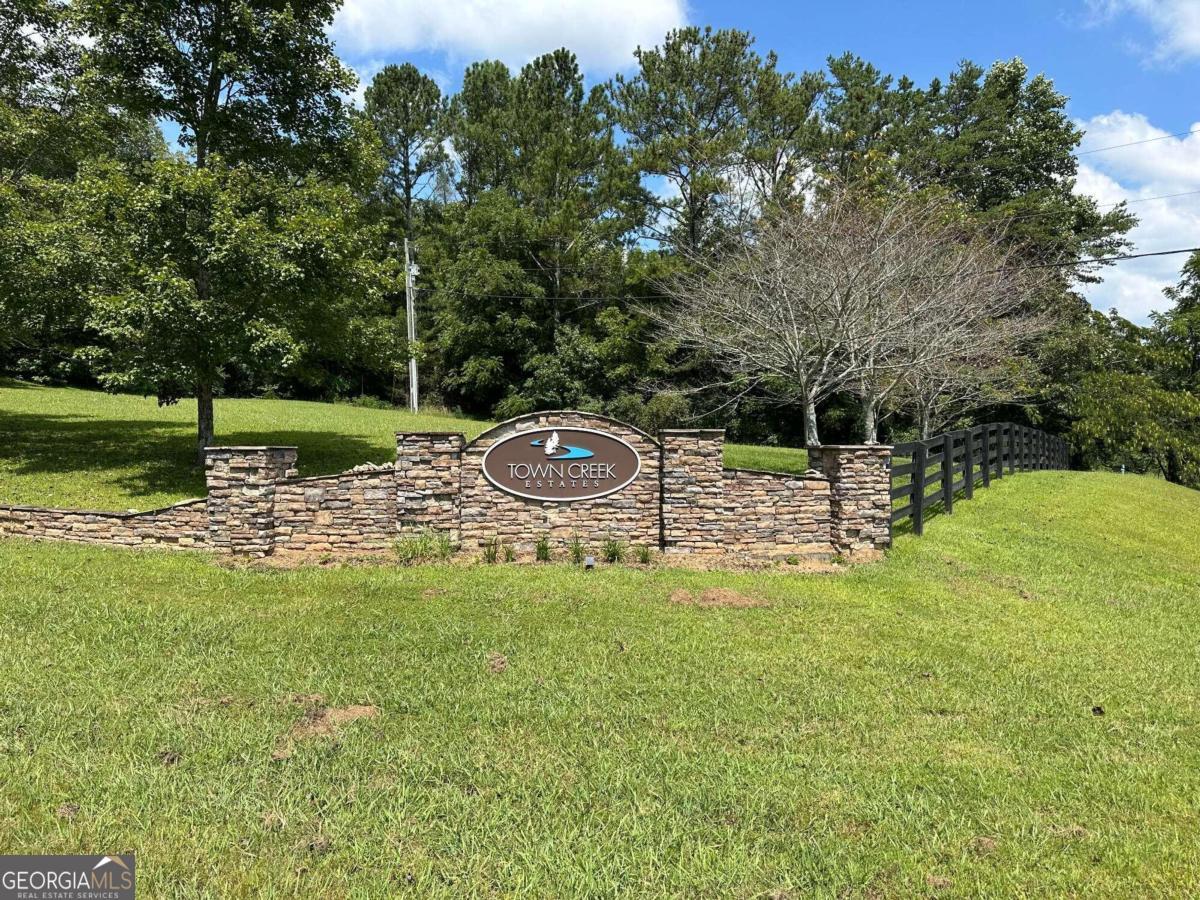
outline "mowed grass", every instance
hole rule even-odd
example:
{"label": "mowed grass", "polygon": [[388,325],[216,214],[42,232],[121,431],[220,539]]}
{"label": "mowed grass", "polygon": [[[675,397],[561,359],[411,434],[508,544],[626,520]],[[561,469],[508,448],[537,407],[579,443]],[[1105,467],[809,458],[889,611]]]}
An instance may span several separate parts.
{"label": "mowed grass", "polygon": [[[422,897],[1193,896],[1200,891],[1200,494],[1139,476],[1043,472],[1007,478],[928,524],[924,539],[902,538],[886,561],[836,575],[698,573],[602,567],[589,574],[564,565],[230,569],[202,556],[0,541],[0,853],[134,851],[144,897]],[[379,715],[344,725],[339,735],[296,740],[287,759],[272,759],[305,708],[295,695],[321,695],[329,706],[374,705]],[[725,587],[770,605],[747,608],[702,608],[669,602],[672,591]]]}
{"label": "mowed grass", "polygon": [[[0,504],[119,510],[154,508],[205,494],[203,472],[194,465],[195,403],[189,399],[168,407],[159,407],[154,399],[67,388],[49,388],[9,380],[0,382]],[[364,462],[384,463],[395,459],[395,431],[458,431],[473,439],[492,423],[448,416],[362,408],[351,405],[277,400],[219,399],[216,403],[216,441],[229,445],[297,445],[301,475],[333,474]],[[808,464],[804,452],[779,448],[730,445],[725,452],[728,465],[786,472],[802,472]]]}

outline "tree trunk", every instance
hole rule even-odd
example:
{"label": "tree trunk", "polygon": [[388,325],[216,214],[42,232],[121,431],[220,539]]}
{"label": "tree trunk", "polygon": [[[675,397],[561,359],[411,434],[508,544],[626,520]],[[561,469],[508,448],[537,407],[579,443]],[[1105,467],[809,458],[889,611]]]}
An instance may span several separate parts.
{"label": "tree trunk", "polygon": [[213,445],[214,435],[214,418],[213,395],[211,384],[197,384],[196,389],[198,434],[197,455],[197,464],[203,468],[205,460],[205,448]]}
{"label": "tree trunk", "polygon": [[928,409],[923,408],[920,413],[919,418],[920,439],[925,440],[930,437],[931,425],[931,416]]}
{"label": "tree trunk", "polygon": [[805,445],[809,447],[816,447],[820,446],[820,441],[818,429],[816,410],[816,403],[810,398],[806,398],[804,404],[804,423]]}
{"label": "tree trunk", "polygon": [[872,445],[878,443],[878,400],[873,397],[864,397],[862,401],[862,418],[861,422],[862,432],[862,439],[864,444]]}
{"label": "tree trunk", "polygon": [[1177,484],[1182,484],[1182,474],[1180,462],[1178,454],[1174,448],[1168,447],[1166,455],[1166,463],[1164,475],[1166,482]]}

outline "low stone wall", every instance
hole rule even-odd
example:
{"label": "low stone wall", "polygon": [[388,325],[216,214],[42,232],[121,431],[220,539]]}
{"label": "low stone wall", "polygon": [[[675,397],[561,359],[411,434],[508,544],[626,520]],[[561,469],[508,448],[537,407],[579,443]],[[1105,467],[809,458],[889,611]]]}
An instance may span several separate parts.
{"label": "low stone wall", "polygon": [[[660,549],[669,556],[726,554],[756,558],[877,554],[891,544],[890,447],[821,447],[808,451],[813,470],[795,475],[724,468],[722,430],[670,430],[655,439],[631,426],[589,413],[563,411],[534,414],[502,423],[468,444],[460,433],[398,433],[396,462],[391,466],[365,465],[337,475],[297,478],[295,447],[209,447],[206,462],[207,498],[144,513],[99,512],[0,506],[0,534],[88,543],[196,548],[253,557],[280,550],[339,553],[386,550],[405,537],[431,531],[442,535],[467,554],[478,555],[493,539],[521,554],[531,554],[542,537],[559,553],[578,538],[594,554],[608,541]],[[565,429],[584,430],[580,447],[563,448],[598,459],[586,465],[621,467],[628,477],[600,496],[536,500],[484,473],[484,457],[510,437],[537,429]],[[527,454],[544,439],[518,442]],[[605,441],[619,453],[604,463]],[[509,457],[509,469],[526,465]]]}
{"label": "low stone wall", "polygon": [[103,544],[134,547],[155,546],[188,549],[202,548],[207,545],[209,524],[207,506],[205,499],[194,499],[164,508],[145,512],[127,513],[14,506],[0,506],[0,535],[91,544]]}
{"label": "low stone wall", "polygon": [[393,467],[364,466],[338,475],[283,480],[277,483],[274,494],[274,548],[286,550],[323,552],[336,551],[377,551],[391,548],[397,540],[396,474]]}
{"label": "low stone wall", "polygon": [[813,473],[803,476],[746,470],[724,470],[725,508],[727,512],[722,548],[726,552],[777,558],[835,551],[831,538],[830,484],[828,480]]}

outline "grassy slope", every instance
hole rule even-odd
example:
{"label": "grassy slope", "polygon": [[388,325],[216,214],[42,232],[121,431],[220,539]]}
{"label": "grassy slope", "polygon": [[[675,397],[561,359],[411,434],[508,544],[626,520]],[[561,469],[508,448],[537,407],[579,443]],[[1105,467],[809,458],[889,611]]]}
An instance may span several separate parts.
{"label": "grassy slope", "polygon": [[[574,895],[793,896],[987,895],[1183,896],[1200,891],[1200,631],[1197,626],[1200,494],[1135,476],[1046,472],[1008,478],[929,524],[925,539],[902,538],[887,561],[839,576],[731,575],[612,569],[587,574],[561,566],[267,571],[221,569],[203,557],[0,542],[0,853],[136,849],[145,895],[369,896]],[[291,694],[323,693],[331,704],[375,703],[383,712],[272,763],[272,747],[299,715]],[[701,609],[668,603],[670,591],[716,584],[770,600],[769,608]],[[507,672],[489,673],[490,652],[507,656]],[[55,815],[64,802],[81,806],[71,822]]]}
{"label": "grassy slope", "polygon": [[[203,474],[193,466],[195,409],[192,400],[170,407],[158,407],[153,399],[0,381],[0,503],[103,509],[152,508],[204,494]],[[298,445],[301,475],[340,472],[362,462],[386,462],[395,458],[395,431],[463,431],[470,439],[488,427],[488,423],[458,418],[309,402],[233,399],[216,401],[217,441],[226,444]],[[726,453],[728,465],[782,471],[803,471],[807,459],[801,450],[730,445]]]}

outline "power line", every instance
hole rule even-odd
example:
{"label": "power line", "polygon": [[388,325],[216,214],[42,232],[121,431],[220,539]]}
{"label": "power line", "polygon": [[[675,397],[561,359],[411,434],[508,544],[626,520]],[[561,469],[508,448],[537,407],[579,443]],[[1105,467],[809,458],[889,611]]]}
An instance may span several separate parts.
{"label": "power line", "polygon": [[[1127,205],[1175,198],[1200,194],[1200,190],[1194,190],[1143,198],[1126,198],[1120,201],[1104,204],[1099,204],[1094,208],[1099,209],[1115,208],[1123,204]],[[1072,214],[1075,210],[1068,208],[1060,210],[1046,210],[999,217],[1004,221],[1019,221],[1029,219],[1061,217],[1063,213]],[[993,210],[984,210],[982,214],[986,215]]]}
{"label": "power line", "polygon": [[1098,208],[1106,208],[1120,205],[1123,203],[1127,204],[1147,202],[1193,195],[1200,194],[1200,190],[1194,190],[1145,198],[1127,199],[1113,203],[1100,205]]}
{"label": "power line", "polygon": [[1070,262],[1046,263],[1029,264],[1020,268],[1025,269],[1034,269],[1058,267],[1068,267],[1107,262],[1115,262],[1142,258],[1168,256],[1188,253],[1188,254],[1200,252],[1200,247],[1192,247],[1172,250],[1147,252],[1121,255]]}
{"label": "power line", "polygon": [[1193,134],[1200,133],[1200,127],[1186,131],[1114,145],[1079,152],[1074,155],[1078,156],[1087,155],[1102,152],[1164,140],[1172,138],[1183,137]]}
{"label": "power line", "polygon": [[[1170,250],[1144,252],[1062,262],[1033,263],[1020,266],[1007,267],[975,273],[966,273],[970,276],[979,276],[1048,268],[1068,268],[1105,263],[1111,263],[1146,258],[1184,254],[1200,253],[1200,246]],[[436,292],[477,299],[520,300],[541,300],[561,302],[576,302],[579,309],[602,302],[625,302],[651,300],[655,297],[623,296],[594,296],[575,298],[536,297],[528,295],[508,295],[459,291],[441,288],[429,288]],[[931,278],[953,277],[944,275],[930,275]]]}
{"label": "power line", "polygon": [[1146,252],[1064,262],[1035,263],[1019,266],[1002,268],[973,274],[981,275],[998,274],[1038,269],[1057,268],[1069,268],[1102,263],[1126,261],[1143,258],[1196,253],[1200,252],[1200,247],[1194,247],[1171,250]]}

